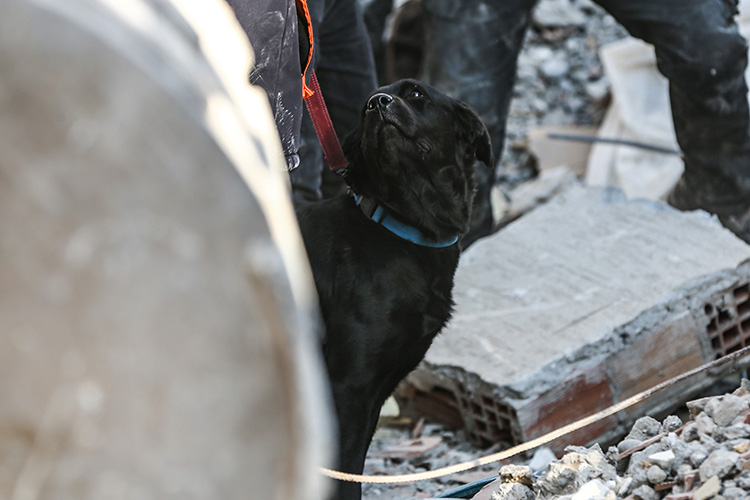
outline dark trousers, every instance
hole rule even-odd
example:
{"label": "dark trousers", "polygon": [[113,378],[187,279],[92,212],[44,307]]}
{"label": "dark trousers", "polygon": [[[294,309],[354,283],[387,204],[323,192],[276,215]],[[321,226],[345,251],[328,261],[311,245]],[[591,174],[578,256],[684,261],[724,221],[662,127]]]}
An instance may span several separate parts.
{"label": "dark trousers", "polygon": [[[315,39],[315,48],[313,63],[325,101],[337,134],[340,140],[357,125],[367,97],[376,87],[375,67],[368,35],[364,25],[361,7],[358,0],[308,0]],[[295,204],[311,202],[344,191],[346,187],[342,179],[331,173],[324,161],[322,151],[308,112],[305,107],[302,124],[300,150],[300,166],[290,172]]]}
{"label": "dark trousers", "polygon": [[[747,43],[739,33],[734,19],[736,0],[595,0],[626,28],[631,35],[655,46],[658,70],[669,80],[670,97],[677,138],[685,157],[685,171],[678,190],[682,195],[684,208],[701,208],[720,214],[747,209],[750,198],[750,117],[744,73],[747,63]],[[490,130],[495,158],[499,159],[505,136],[505,125],[516,72],[516,61],[536,0],[423,0],[426,15],[427,31],[424,78],[434,85],[471,105],[481,116]]]}
{"label": "dark trousers", "polygon": [[300,54],[299,50],[297,12],[294,0],[226,0],[234,12],[249,40],[255,54],[255,63],[249,76],[250,83],[261,86],[267,94],[288,168],[295,168],[299,163],[298,151],[300,139],[300,124],[302,116],[302,92]]}

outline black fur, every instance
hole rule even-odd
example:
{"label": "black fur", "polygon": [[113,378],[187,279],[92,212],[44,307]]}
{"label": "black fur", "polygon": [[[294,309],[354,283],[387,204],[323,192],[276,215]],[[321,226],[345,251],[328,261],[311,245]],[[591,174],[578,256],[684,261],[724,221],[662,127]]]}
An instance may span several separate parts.
{"label": "black fur", "polygon": [[[350,196],[337,197],[298,209],[298,218],[312,267],[326,328],[323,350],[338,415],[340,444],[338,469],[361,474],[365,456],[377,423],[380,407],[398,384],[422,359],[429,345],[451,316],[453,278],[460,254],[459,243],[443,248],[423,247],[400,238],[366,217]],[[401,221],[420,229],[426,237],[441,240],[465,233],[469,227],[474,189],[473,166],[476,159],[491,165],[490,138],[484,124],[469,107],[428,86],[413,80],[404,80],[378,90],[363,108],[361,125],[344,140],[344,149],[349,162],[347,180],[355,193],[376,199]],[[359,499],[361,489],[357,483],[338,483],[335,499]]]}

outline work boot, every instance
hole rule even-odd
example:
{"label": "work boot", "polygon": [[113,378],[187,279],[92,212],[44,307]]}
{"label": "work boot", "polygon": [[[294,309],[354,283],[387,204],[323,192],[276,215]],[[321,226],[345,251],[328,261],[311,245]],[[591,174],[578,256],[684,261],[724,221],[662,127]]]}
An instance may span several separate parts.
{"label": "work boot", "polygon": [[718,216],[723,225],[741,239],[750,245],[750,207],[745,212],[734,215]]}
{"label": "work boot", "polygon": [[667,197],[667,202],[677,210],[688,211],[701,209],[716,215],[724,226],[750,245],[750,195],[740,203],[722,204],[707,202],[695,194],[700,190],[690,190],[683,176]]}

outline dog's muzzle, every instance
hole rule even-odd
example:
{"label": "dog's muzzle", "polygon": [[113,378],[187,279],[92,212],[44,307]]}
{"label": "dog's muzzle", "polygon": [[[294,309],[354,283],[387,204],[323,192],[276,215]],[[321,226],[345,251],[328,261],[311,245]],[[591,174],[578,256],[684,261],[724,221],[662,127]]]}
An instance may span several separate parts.
{"label": "dog's muzzle", "polygon": [[392,96],[388,94],[384,93],[376,93],[370,97],[367,103],[367,110],[370,111],[374,110],[378,108],[384,109],[388,107],[394,100]]}

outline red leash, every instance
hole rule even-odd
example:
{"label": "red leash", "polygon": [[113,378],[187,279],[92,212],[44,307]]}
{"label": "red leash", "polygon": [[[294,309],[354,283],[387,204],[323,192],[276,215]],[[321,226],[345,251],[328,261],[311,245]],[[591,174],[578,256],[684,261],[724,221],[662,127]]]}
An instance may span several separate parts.
{"label": "red leash", "polygon": [[321,90],[314,69],[311,73],[310,87],[313,92],[312,95],[306,98],[305,102],[324,153],[326,161],[333,172],[337,172],[345,168],[348,164],[337,136],[325,104]]}

